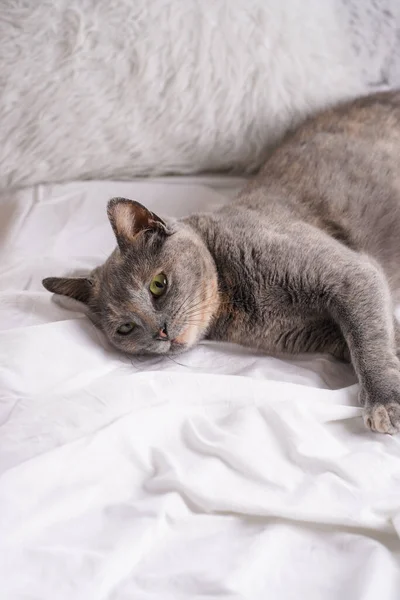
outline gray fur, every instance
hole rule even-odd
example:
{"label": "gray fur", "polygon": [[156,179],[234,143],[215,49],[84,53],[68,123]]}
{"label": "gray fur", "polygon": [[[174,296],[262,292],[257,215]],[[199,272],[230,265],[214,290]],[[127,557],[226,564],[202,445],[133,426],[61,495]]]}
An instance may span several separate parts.
{"label": "gray fur", "polygon": [[[387,434],[400,431],[400,365],[397,356],[396,338],[400,339],[393,311],[394,299],[400,284],[400,91],[371,96],[326,112],[304,124],[273,153],[258,176],[248,184],[235,202],[212,214],[194,215],[176,222],[160,219],[139,205],[123,200],[111,201],[109,215],[120,246],[108,260],[85,280],[50,279],[43,282],[47,289],[82,299],[88,304],[92,317],[116,347],[131,353],[165,353],[182,351],[204,338],[230,341],[258,348],[270,353],[321,351],[352,361],[360,383],[360,398],[367,427]],[[149,292],[149,281],[158,272],[166,273],[169,282],[168,291],[162,299],[154,300]],[[115,333],[118,325],[133,320],[138,324],[131,336],[121,338]],[[169,339],[157,339],[157,333],[166,324]],[[120,244],[120,236],[127,233],[129,238]]]}

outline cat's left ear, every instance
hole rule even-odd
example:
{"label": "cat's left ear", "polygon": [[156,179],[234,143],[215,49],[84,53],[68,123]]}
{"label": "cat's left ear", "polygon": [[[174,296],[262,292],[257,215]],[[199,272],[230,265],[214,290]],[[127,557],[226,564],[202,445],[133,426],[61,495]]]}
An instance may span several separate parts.
{"label": "cat's left ear", "polygon": [[140,232],[152,230],[159,231],[165,234],[169,234],[166,223],[159,217],[137,202],[123,198],[114,198],[109,201],[107,208],[107,213],[119,246],[122,251],[128,248],[135,238]]}
{"label": "cat's left ear", "polygon": [[84,303],[88,304],[92,295],[93,289],[91,281],[88,279],[83,277],[75,278],[64,278],[50,277],[43,280],[42,284],[48,291],[65,296],[67,296]]}

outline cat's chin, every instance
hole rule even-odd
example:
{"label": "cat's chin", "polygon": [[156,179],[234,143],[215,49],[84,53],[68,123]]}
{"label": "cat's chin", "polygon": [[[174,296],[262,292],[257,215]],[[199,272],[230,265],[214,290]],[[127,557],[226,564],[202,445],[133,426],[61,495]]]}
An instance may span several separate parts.
{"label": "cat's chin", "polygon": [[175,355],[180,354],[184,352],[189,349],[189,348],[188,344],[177,342],[173,340],[170,343],[170,344],[169,348],[167,352],[164,353],[167,355]]}
{"label": "cat's chin", "polygon": [[191,346],[188,344],[172,340],[168,342],[162,342],[158,347],[154,347],[150,349],[142,351],[144,355],[155,356],[161,356],[177,355],[182,353],[189,349]]}

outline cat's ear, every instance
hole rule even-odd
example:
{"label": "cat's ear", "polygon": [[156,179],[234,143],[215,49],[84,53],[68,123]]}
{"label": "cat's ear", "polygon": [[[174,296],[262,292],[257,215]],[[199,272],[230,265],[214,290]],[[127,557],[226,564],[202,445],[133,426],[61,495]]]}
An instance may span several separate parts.
{"label": "cat's ear", "polygon": [[123,198],[114,198],[109,201],[107,208],[107,213],[119,246],[122,251],[128,248],[138,234],[146,230],[156,230],[166,234],[168,233],[166,224],[162,219],[137,202]]}
{"label": "cat's ear", "polygon": [[84,303],[87,304],[91,297],[93,290],[92,284],[90,280],[82,277],[78,278],[65,278],[49,277],[42,281],[43,286],[49,291],[60,295],[67,296]]}

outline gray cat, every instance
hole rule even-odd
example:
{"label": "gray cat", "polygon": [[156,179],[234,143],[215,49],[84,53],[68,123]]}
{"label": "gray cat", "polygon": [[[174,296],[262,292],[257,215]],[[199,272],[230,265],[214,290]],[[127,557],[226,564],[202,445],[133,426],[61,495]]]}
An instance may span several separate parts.
{"label": "gray cat", "polygon": [[105,263],[85,278],[47,278],[42,283],[50,291],[72,297],[87,304],[92,319],[104,332],[113,345],[125,352],[166,354],[182,352],[204,338],[234,342],[257,348],[269,353],[328,352],[341,359],[351,359],[358,376],[365,423],[372,430],[392,434],[400,430],[400,365],[397,354],[400,339],[393,309],[395,293],[400,287],[400,91],[367,97],[331,110],[307,122],[281,144],[270,157],[259,175],[247,185],[235,202],[212,214],[197,214],[180,220],[162,219],[136,202],[116,197],[108,203],[108,215],[119,245]]}

